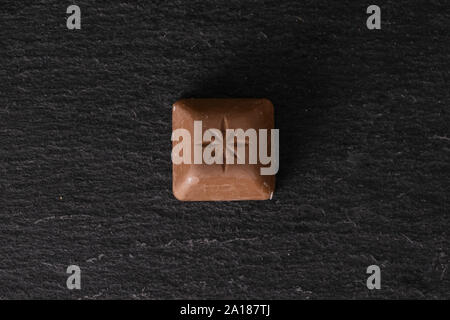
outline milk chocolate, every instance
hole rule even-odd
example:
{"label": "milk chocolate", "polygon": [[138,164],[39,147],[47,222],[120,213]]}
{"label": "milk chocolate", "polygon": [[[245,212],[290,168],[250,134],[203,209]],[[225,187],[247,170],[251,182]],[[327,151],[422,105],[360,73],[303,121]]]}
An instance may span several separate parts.
{"label": "milk chocolate", "polygon": [[[233,137],[233,150],[230,151],[225,141],[227,129],[241,129],[246,130],[252,128],[259,132],[259,129],[267,129],[267,135],[268,155],[271,149],[270,131],[274,128],[274,112],[273,105],[268,99],[183,99],[174,103],[172,111],[172,128],[174,133],[176,129],[185,129],[190,133],[191,155],[186,151],[186,159],[191,159],[178,164],[173,163],[173,194],[178,200],[187,201],[219,201],[242,200],[264,200],[271,199],[274,191],[275,183],[275,175],[262,175],[260,169],[267,166],[262,164],[258,156],[256,163],[250,164],[249,137],[245,137],[239,141]],[[211,152],[211,156],[217,156],[215,163],[206,164],[203,158],[201,163],[195,163],[195,156],[204,151],[212,142],[224,145]],[[214,129],[222,134],[223,142],[216,136],[204,142],[203,135],[207,129]],[[245,148],[245,159],[240,159],[238,149],[240,143],[240,148]],[[193,121],[201,121],[201,131],[196,127]],[[183,140],[172,138],[174,147]],[[200,141],[195,139],[195,133],[201,133]],[[184,155],[184,148],[180,153],[180,157]],[[233,156],[233,163],[228,163]],[[215,150],[221,151],[216,155]],[[244,164],[237,163],[245,160]],[[260,136],[258,136],[258,149]]]}

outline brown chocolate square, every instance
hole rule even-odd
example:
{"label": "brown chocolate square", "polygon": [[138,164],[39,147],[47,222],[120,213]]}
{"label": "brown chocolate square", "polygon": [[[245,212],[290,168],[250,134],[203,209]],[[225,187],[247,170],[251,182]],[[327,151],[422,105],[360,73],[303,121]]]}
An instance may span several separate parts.
{"label": "brown chocolate square", "polygon": [[[267,129],[270,138],[270,130],[274,128],[274,112],[273,105],[268,99],[184,99],[178,101],[173,105],[172,116],[172,130],[185,129],[190,133],[191,152],[190,163],[173,164],[173,193],[178,200],[187,201],[217,201],[240,200],[271,200],[275,185],[275,175],[261,175],[260,168],[265,166],[260,163],[259,158],[255,164],[249,164],[249,139],[240,141],[234,140],[235,151],[229,151],[234,158],[234,164],[227,164],[226,156],[227,150],[225,141],[223,142],[222,163],[205,164],[203,160],[201,164],[194,164],[194,145],[199,142],[194,140],[194,121],[202,121],[202,136],[207,129],[218,129],[225,139],[227,129],[255,129],[258,133],[258,129]],[[245,150],[245,164],[238,164],[238,155],[237,148],[240,143]],[[201,139],[202,151],[214,140],[205,142]],[[183,139],[173,142],[173,147]],[[270,139],[268,139],[269,152],[270,154]],[[221,158],[219,153],[216,158]]]}

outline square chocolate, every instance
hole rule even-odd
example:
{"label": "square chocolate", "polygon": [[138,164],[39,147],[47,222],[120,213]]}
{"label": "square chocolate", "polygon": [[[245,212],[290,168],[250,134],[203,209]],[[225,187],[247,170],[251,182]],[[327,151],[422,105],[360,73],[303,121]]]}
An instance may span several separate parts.
{"label": "square chocolate", "polygon": [[[274,112],[273,105],[268,99],[182,99],[175,103],[172,110],[173,184],[173,194],[178,200],[187,201],[219,201],[242,200],[264,200],[271,199],[274,191],[275,183],[275,174],[261,174],[268,167],[267,160],[261,161],[261,142],[267,146],[265,155],[273,156],[271,132],[274,127]],[[256,132],[257,143],[254,136],[250,131]],[[254,150],[253,146],[257,146],[259,153]],[[183,141],[187,144],[182,145]]]}

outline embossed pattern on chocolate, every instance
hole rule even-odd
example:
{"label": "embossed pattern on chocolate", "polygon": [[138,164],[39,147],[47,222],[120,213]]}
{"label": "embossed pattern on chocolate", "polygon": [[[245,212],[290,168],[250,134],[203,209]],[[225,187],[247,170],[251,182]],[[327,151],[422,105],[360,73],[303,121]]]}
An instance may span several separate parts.
{"label": "embossed pattern on chocolate", "polygon": [[[264,159],[274,154],[272,148],[274,144],[270,132],[274,127],[274,109],[272,103],[266,99],[183,99],[174,103],[172,111],[172,130],[188,136],[172,135],[174,154],[178,155],[177,162],[172,154],[173,164],[173,193],[177,199],[185,201],[219,201],[242,200],[264,200],[271,199],[275,188],[275,174],[264,174],[264,170],[270,165]],[[229,136],[231,130],[240,133],[235,136]],[[184,138],[187,144],[181,149]],[[244,134],[254,131],[256,135]]]}

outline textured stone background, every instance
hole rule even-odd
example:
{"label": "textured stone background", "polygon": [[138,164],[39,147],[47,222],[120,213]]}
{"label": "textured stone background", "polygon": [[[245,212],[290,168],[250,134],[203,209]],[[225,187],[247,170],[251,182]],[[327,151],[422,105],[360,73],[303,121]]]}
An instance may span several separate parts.
{"label": "textured stone background", "polygon": [[[367,4],[359,1],[200,0],[182,1],[75,1],[82,9],[82,30],[66,30],[66,9],[73,1],[24,1],[0,0],[0,298],[290,298],[450,298],[449,255],[449,200],[450,6],[447,1],[375,1],[382,9],[382,31],[368,31],[365,25]],[[281,138],[281,166],[273,201],[220,203],[181,203],[171,195],[171,166],[170,161],[171,103],[182,97],[266,97],[274,101]],[[67,265],[76,264],[82,268],[82,291],[70,292],[65,287]],[[382,267],[382,290],[375,292],[366,289],[366,267],[374,263]]]}

